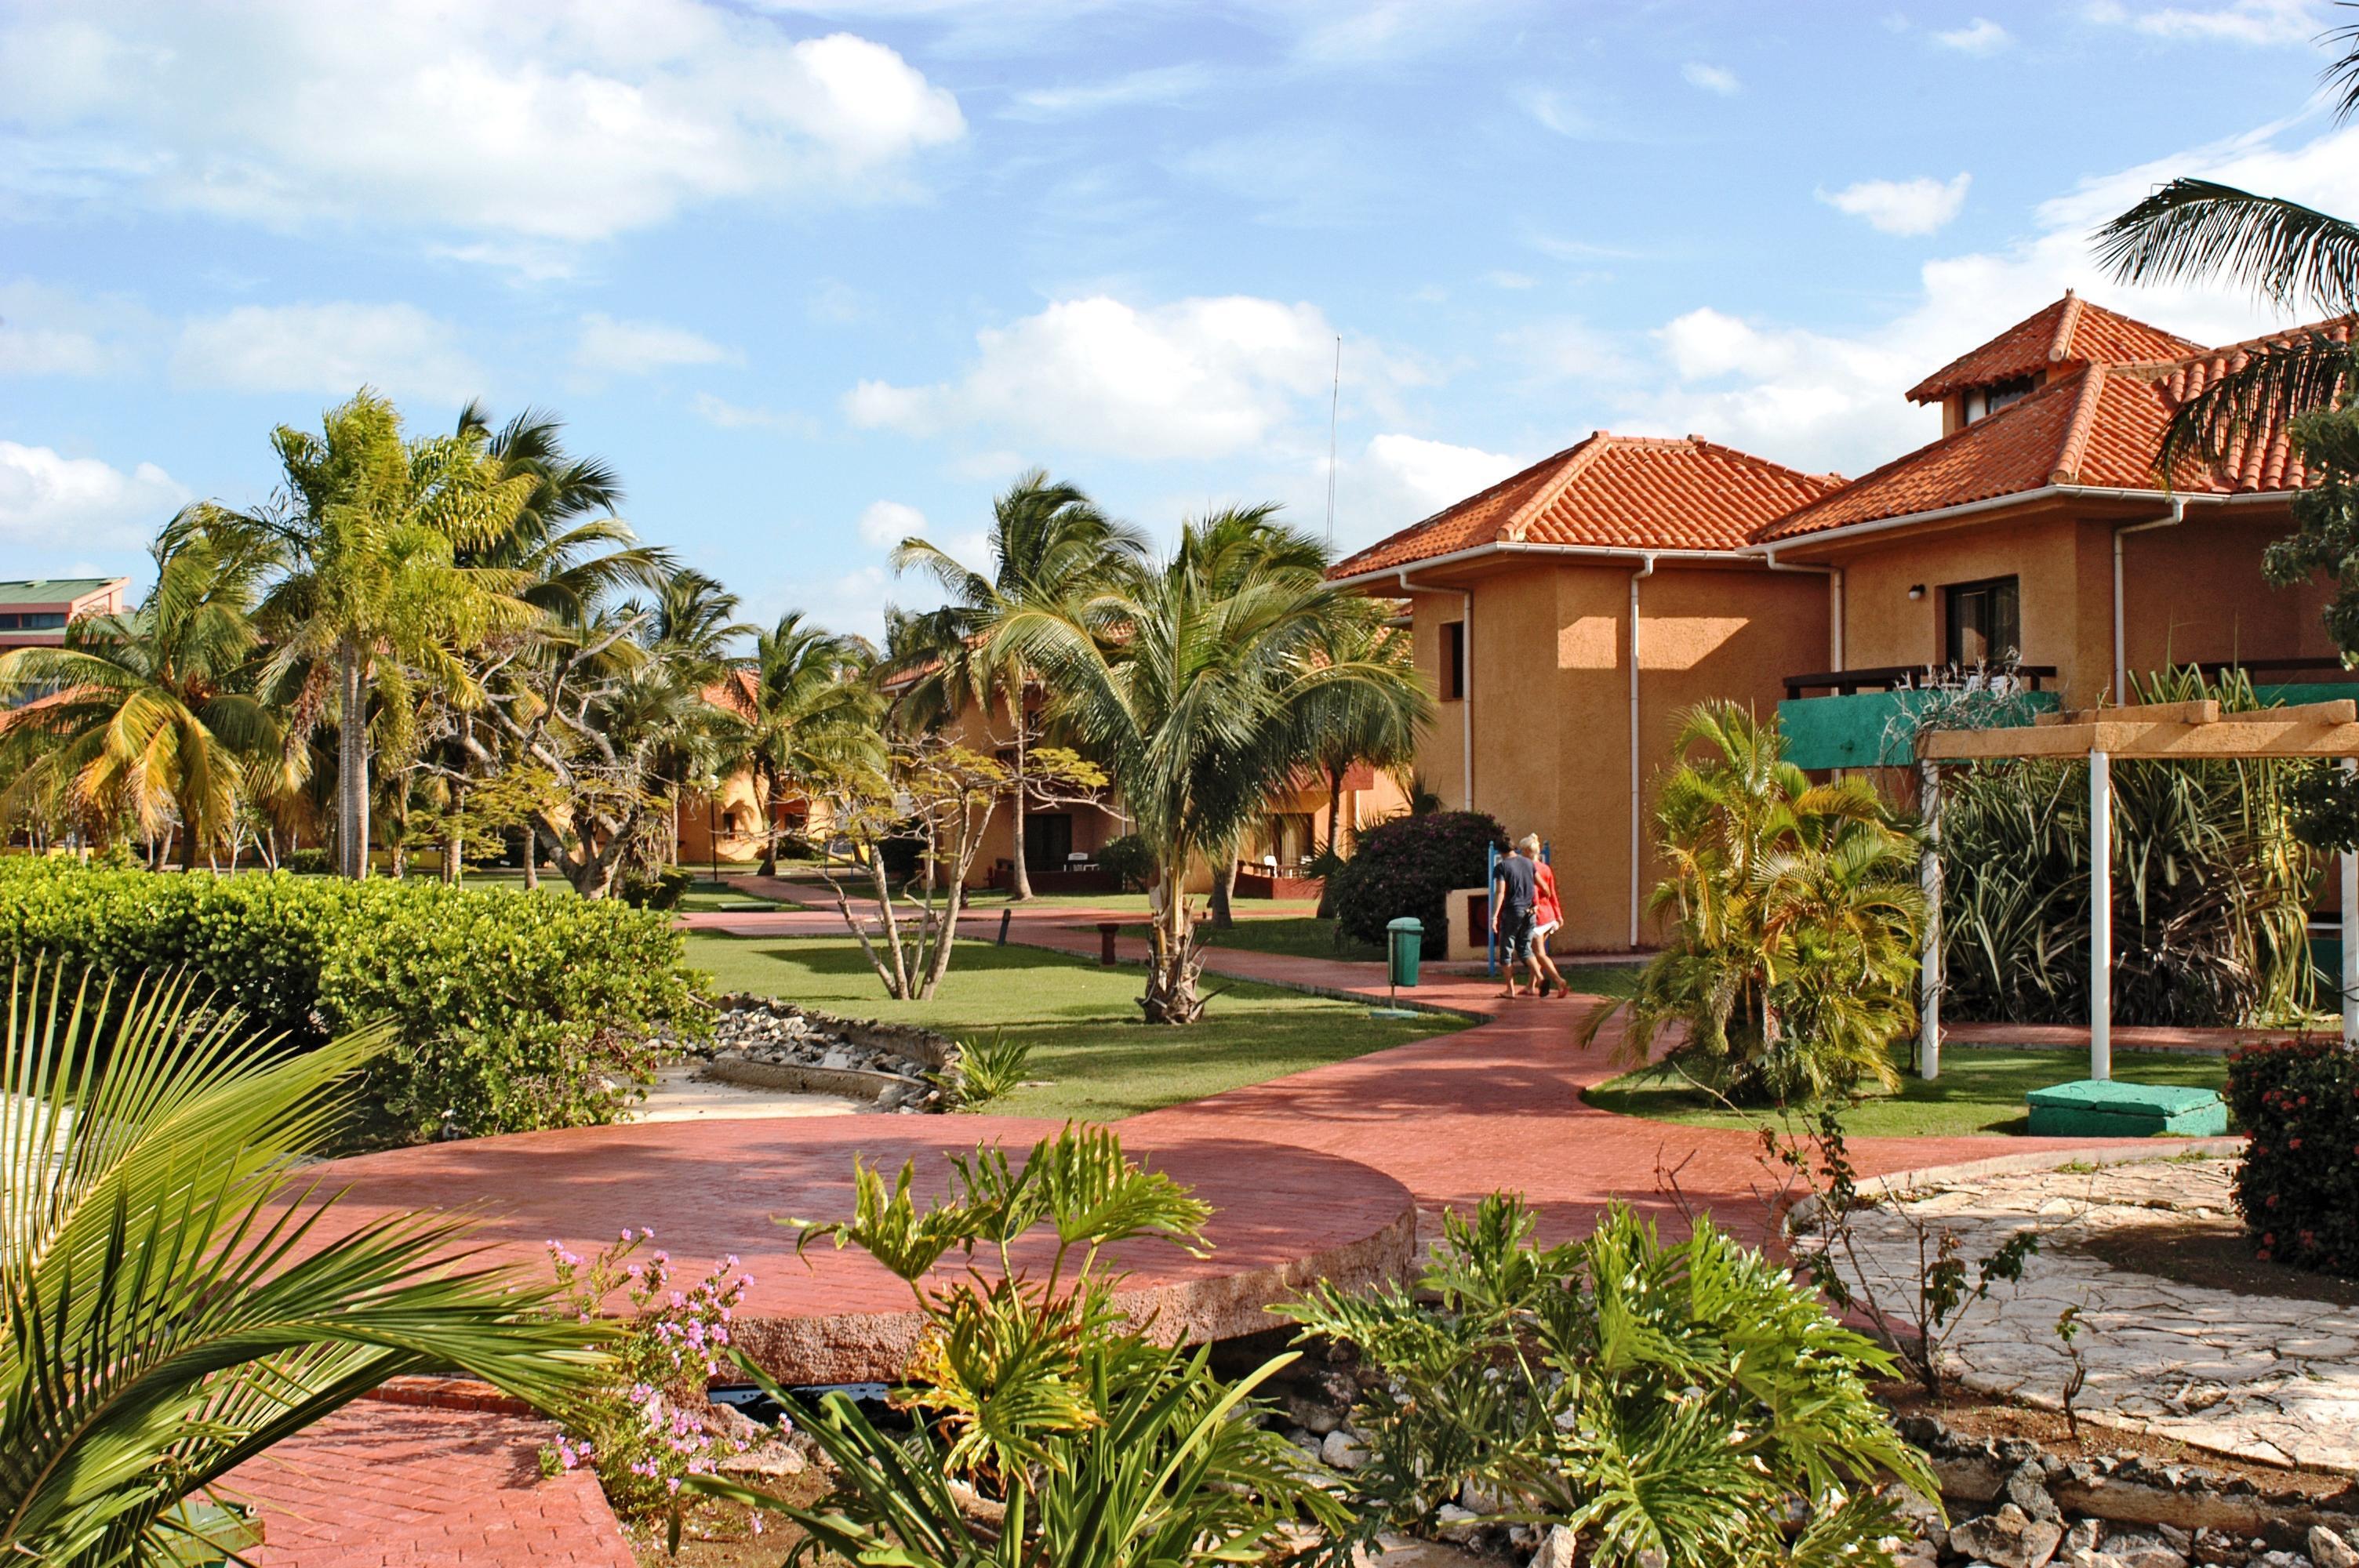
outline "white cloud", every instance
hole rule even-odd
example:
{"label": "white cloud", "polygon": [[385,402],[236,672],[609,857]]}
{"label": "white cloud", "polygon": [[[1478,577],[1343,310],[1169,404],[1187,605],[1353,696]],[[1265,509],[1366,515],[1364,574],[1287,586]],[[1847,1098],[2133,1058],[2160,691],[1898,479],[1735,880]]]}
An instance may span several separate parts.
{"label": "white cloud", "polygon": [[[846,414],[857,426],[926,433],[976,425],[1008,431],[1069,450],[1114,453],[1140,459],[1218,457],[1251,449],[1273,438],[1315,398],[1324,404],[1333,363],[1335,333],[1316,307],[1247,297],[1191,298],[1145,309],[1104,295],[1055,302],[1038,314],[977,333],[978,357],[957,381],[916,387],[864,380],[845,398]],[[1363,390],[1397,379],[1399,373],[1374,351],[1352,354],[1354,384]]]}
{"label": "white cloud", "polygon": [[1046,121],[1139,105],[1167,106],[1198,96],[1216,82],[1215,74],[1204,65],[1190,62],[1138,70],[1102,81],[1032,90],[1019,93],[1006,114],[1008,118]]}
{"label": "white cloud", "polygon": [[95,376],[128,367],[137,357],[131,340],[151,331],[152,322],[144,310],[116,298],[92,300],[27,278],[0,284],[0,375],[58,375]]}
{"label": "white cloud", "polygon": [[772,429],[797,436],[812,437],[819,433],[817,422],[806,415],[791,411],[778,412],[763,406],[737,405],[708,392],[700,392],[690,405],[697,416],[722,429]]}
{"label": "white cloud", "polygon": [[110,549],[138,547],[153,537],[171,514],[192,499],[191,492],[154,463],[142,462],[127,474],[99,460],[66,458],[51,449],[0,440],[0,540],[16,547]]}
{"label": "white cloud", "polygon": [[1397,432],[1376,435],[1366,446],[1364,472],[1354,475],[1354,512],[1373,514],[1380,532],[1429,514],[1484,489],[1522,467],[1521,460],[1468,446],[1455,445]]}
{"label": "white cloud", "polygon": [[456,328],[412,305],[332,302],[274,307],[245,306],[222,314],[190,319],[182,327],[171,363],[173,380],[183,386],[248,392],[308,392],[348,395],[365,384],[389,395],[457,401],[483,389],[484,374],[462,348]]}
{"label": "white cloud", "polygon": [[364,7],[273,0],[224,9],[154,0],[87,0],[71,8],[14,8],[0,22],[0,99],[34,169],[71,169],[75,195],[112,190],[149,204],[288,226],[317,219],[405,222],[440,232],[581,243],[663,222],[682,209],[712,201],[802,196],[865,200],[904,189],[908,161],[965,131],[957,102],[888,48],[845,32],[794,40],[774,20],[691,0],[605,0],[600,5],[451,5],[444,0],[383,0]]}
{"label": "white cloud", "polygon": [[1989,56],[2006,48],[2015,40],[2006,28],[1988,18],[1976,16],[1966,27],[1933,33],[1934,40],[1947,48],[1975,56]]}
{"label": "white cloud", "polygon": [[1521,290],[1533,288],[1538,281],[1529,275],[1504,269],[1495,269],[1484,274],[1484,280],[1495,287],[1509,290]]}
{"label": "white cloud", "polygon": [[928,523],[922,512],[905,503],[880,499],[869,504],[862,513],[857,523],[857,531],[862,540],[875,548],[890,550],[907,538],[925,535]]}
{"label": "white cloud", "polygon": [[1925,235],[1937,232],[1959,214],[1968,191],[1972,176],[1963,172],[1946,182],[1928,176],[1902,181],[1865,180],[1835,191],[1819,191],[1819,200],[1847,214],[1862,218],[1879,232],[1897,235]]}
{"label": "white cloud", "polygon": [[1690,61],[1682,67],[1682,77],[1690,84],[1702,90],[1723,95],[1733,95],[1740,92],[1742,84],[1736,75],[1728,69],[1699,61]]}
{"label": "white cloud", "polygon": [[1520,101],[1527,113],[1545,128],[1559,135],[1577,139],[1592,135],[1595,128],[1592,119],[1564,94],[1553,89],[1533,88],[1520,94]]}
{"label": "white cloud", "polygon": [[2223,7],[2170,7],[2135,11],[2109,0],[2088,8],[2092,20],[2127,25],[2137,31],[2160,38],[2226,41],[2256,45],[2308,45],[2330,27],[2332,19],[2310,0],[2238,0]]}
{"label": "white cloud", "polygon": [[595,312],[583,315],[572,361],[577,369],[595,374],[640,375],[669,367],[737,362],[743,356],[692,331],[658,322],[621,320]]}

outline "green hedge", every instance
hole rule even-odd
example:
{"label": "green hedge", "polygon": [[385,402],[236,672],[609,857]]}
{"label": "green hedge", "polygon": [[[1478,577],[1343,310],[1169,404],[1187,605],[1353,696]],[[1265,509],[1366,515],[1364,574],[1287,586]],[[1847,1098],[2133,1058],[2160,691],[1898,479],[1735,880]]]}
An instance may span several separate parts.
{"label": "green hedge", "polygon": [[1391,819],[1363,832],[1350,859],[1332,874],[1328,890],[1337,923],[1338,939],[1381,947],[1387,944],[1386,925],[1395,918],[1413,915],[1423,922],[1422,956],[1438,960],[1447,953],[1446,902],[1450,891],[1484,886],[1490,848],[1507,843],[1502,825],[1486,813],[1446,811]]}
{"label": "green hedge", "polygon": [[2259,1258],[2359,1279],[2359,1052],[2335,1040],[2311,1039],[2249,1047],[2231,1056],[2226,1099],[2249,1141],[2234,1184],[2234,1196]]}
{"label": "green hedge", "polygon": [[15,960],[47,952],[98,974],[187,970],[259,1028],[308,1046],[372,1020],[391,1019],[397,1041],[372,1071],[370,1088],[386,1114],[413,1136],[429,1137],[447,1125],[469,1135],[604,1122],[626,1106],[651,1072],[644,1041],[661,1022],[692,1032],[703,1026],[702,979],[683,967],[684,941],[663,915],[610,902],[386,880],[355,882],[274,873],[229,876],[82,868],[70,861],[14,857],[0,862],[0,956]]}

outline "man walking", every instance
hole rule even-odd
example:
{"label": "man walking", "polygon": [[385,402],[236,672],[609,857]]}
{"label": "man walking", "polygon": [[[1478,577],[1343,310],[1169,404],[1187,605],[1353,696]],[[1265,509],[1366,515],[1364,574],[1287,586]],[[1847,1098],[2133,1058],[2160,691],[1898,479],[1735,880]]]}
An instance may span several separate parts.
{"label": "man walking", "polygon": [[[1513,845],[1495,862],[1491,894],[1492,926],[1505,965],[1506,998],[1520,998],[1516,965],[1530,962],[1537,901],[1535,861],[1518,853]],[[1538,992],[1540,974],[1535,966],[1532,978],[1534,992]]]}

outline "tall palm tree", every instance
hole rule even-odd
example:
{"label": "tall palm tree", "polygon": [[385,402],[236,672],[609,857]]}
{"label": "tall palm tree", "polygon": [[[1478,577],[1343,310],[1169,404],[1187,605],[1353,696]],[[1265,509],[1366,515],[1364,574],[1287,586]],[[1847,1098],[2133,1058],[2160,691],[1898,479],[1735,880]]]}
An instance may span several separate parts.
{"label": "tall palm tree", "polygon": [[931,665],[903,701],[949,718],[972,703],[986,715],[1005,704],[1011,730],[1012,765],[1009,795],[1013,845],[1012,899],[1031,897],[1025,849],[1026,822],[1031,783],[1027,765],[1032,726],[1027,697],[1033,673],[995,633],[1019,612],[1067,603],[1136,570],[1147,556],[1146,535],[1133,526],[1109,518],[1081,491],[1035,470],[1024,474],[995,502],[988,546],[993,569],[985,576],[920,536],[905,539],[892,554],[896,572],[917,568],[933,577],[951,598],[945,611],[926,623],[932,634],[926,656]]}
{"label": "tall palm tree", "polygon": [[[2205,179],[2186,178],[2171,180],[2095,232],[2098,255],[2118,278],[2136,285],[2226,279],[2250,287],[2271,306],[2339,319],[2359,312],[2359,225],[2296,202]],[[2353,347],[2326,331],[2295,333],[2249,351],[2241,365],[2225,372],[2180,408],[2166,434],[2160,470],[2170,477],[2190,459],[2219,460],[2245,428],[2330,406],[2353,380]],[[2324,75],[2337,95],[2335,120],[2340,124],[2359,112],[2359,26],[2345,26],[2326,36],[2342,51]]]}
{"label": "tall palm tree", "polygon": [[57,971],[18,970],[10,985],[0,1076],[16,1091],[0,1099],[0,1553],[17,1561],[127,1568],[222,1558],[198,1542],[222,1533],[201,1494],[234,1468],[400,1373],[456,1367],[547,1409],[562,1410],[601,1370],[606,1329],[542,1311],[549,1288],[463,1261],[464,1222],[428,1215],[340,1222],[334,1197],[299,1177],[350,1110],[360,1068],[386,1040],[372,1033],[292,1055],[195,997],[186,980],[73,989]]}
{"label": "tall palm tree", "polygon": [[1242,529],[1234,515],[1224,514],[1186,524],[1178,551],[1162,566],[1052,603],[1012,608],[992,635],[989,656],[1039,671],[1049,692],[1049,719],[1106,765],[1156,868],[1162,896],[1149,930],[1153,958],[1143,1008],[1148,1022],[1183,1023],[1200,1017],[1203,1004],[1194,989],[1201,964],[1183,885],[1192,861],[1233,844],[1305,762],[1304,731],[1315,708],[1354,687],[1413,703],[1416,678],[1395,662],[1329,657],[1323,635],[1342,595],[1320,579],[1283,561],[1235,557],[1213,546]]}
{"label": "tall palm tree", "polygon": [[59,688],[53,701],[22,710],[8,727],[7,744],[32,753],[9,787],[7,805],[61,785],[75,799],[108,817],[128,816],[151,836],[177,811],[184,865],[191,868],[228,832],[242,796],[268,793],[279,726],[251,688],[258,641],[251,617],[269,556],[252,542],[202,533],[197,508],[169,527],[155,550],[157,585],[136,611],[71,622],[58,647],[20,648],[0,657],[0,696],[43,685]]}
{"label": "tall palm tree", "polygon": [[875,758],[880,699],[875,687],[861,676],[874,652],[862,639],[831,633],[807,622],[800,611],[788,611],[771,630],[757,633],[754,653],[735,698],[743,726],[739,752],[753,777],[764,835],[760,875],[776,875],[777,845],[771,816],[774,803],[798,783],[849,762]]}
{"label": "tall palm tree", "polygon": [[539,486],[532,472],[504,472],[486,459],[487,439],[479,428],[447,437],[408,439],[393,405],[364,388],[324,416],[318,435],[279,426],[272,437],[286,478],[283,498],[270,509],[236,519],[237,524],[278,545],[287,570],[263,601],[259,617],[275,643],[274,670],[296,689],[291,740],[301,742],[333,708],[338,735],[336,846],[340,873],[357,878],[367,871],[374,726],[397,749],[409,739],[416,682],[461,708],[481,702],[482,690],[462,654],[490,637],[534,624],[541,612],[515,595],[524,581],[514,568],[464,564],[463,554],[488,548],[510,530]]}
{"label": "tall palm tree", "polygon": [[616,593],[634,588],[655,590],[678,570],[669,550],[639,544],[630,526],[615,514],[624,496],[619,476],[603,459],[572,456],[563,446],[561,420],[529,406],[496,428],[480,401],[470,401],[458,418],[457,437],[481,440],[487,465],[502,477],[528,476],[535,481],[528,497],[502,535],[462,555],[463,564],[514,568],[525,578],[516,596],[554,616],[585,617]]}
{"label": "tall palm tree", "polygon": [[1380,599],[1353,598],[1336,605],[1323,626],[1320,656],[1329,661],[1395,665],[1407,678],[1406,687],[1348,687],[1329,693],[1305,713],[1305,747],[1327,790],[1327,855],[1342,856],[1341,798],[1345,775],[1362,762],[1382,771],[1403,771],[1414,764],[1419,733],[1433,721],[1436,708],[1430,692],[1414,677],[1413,643],[1405,629],[1394,624],[1394,608]]}

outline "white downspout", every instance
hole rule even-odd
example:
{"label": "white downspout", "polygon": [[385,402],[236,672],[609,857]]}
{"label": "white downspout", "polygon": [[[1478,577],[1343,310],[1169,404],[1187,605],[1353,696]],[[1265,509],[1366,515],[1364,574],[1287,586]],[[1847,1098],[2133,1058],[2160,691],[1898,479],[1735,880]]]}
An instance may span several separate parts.
{"label": "white downspout", "polygon": [[2113,534],[2113,642],[2114,667],[2111,697],[2116,706],[2129,703],[2126,668],[2124,539],[2130,534],[2179,525],[2184,518],[2185,497],[2173,495],[2169,515],[2144,523],[2116,527]]}
{"label": "white downspout", "polygon": [[1642,568],[1632,574],[1629,586],[1629,656],[1628,690],[1629,800],[1628,946],[1635,951],[1639,946],[1640,926],[1641,840],[1641,780],[1639,581],[1655,573],[1656,555],[1645,554]]}
{"label": "white downspout", "polygon": [[1473,783],[1474,779],[1472,716],[1473,630],[1471,589],[1451,589],[1413,583],[1406,568],[1398,572],[1398,582],[1405,592],[1456,592],[1462,600],[1462,644],[1460,665],[1462,728],[1462,810],[1474,810]]}

